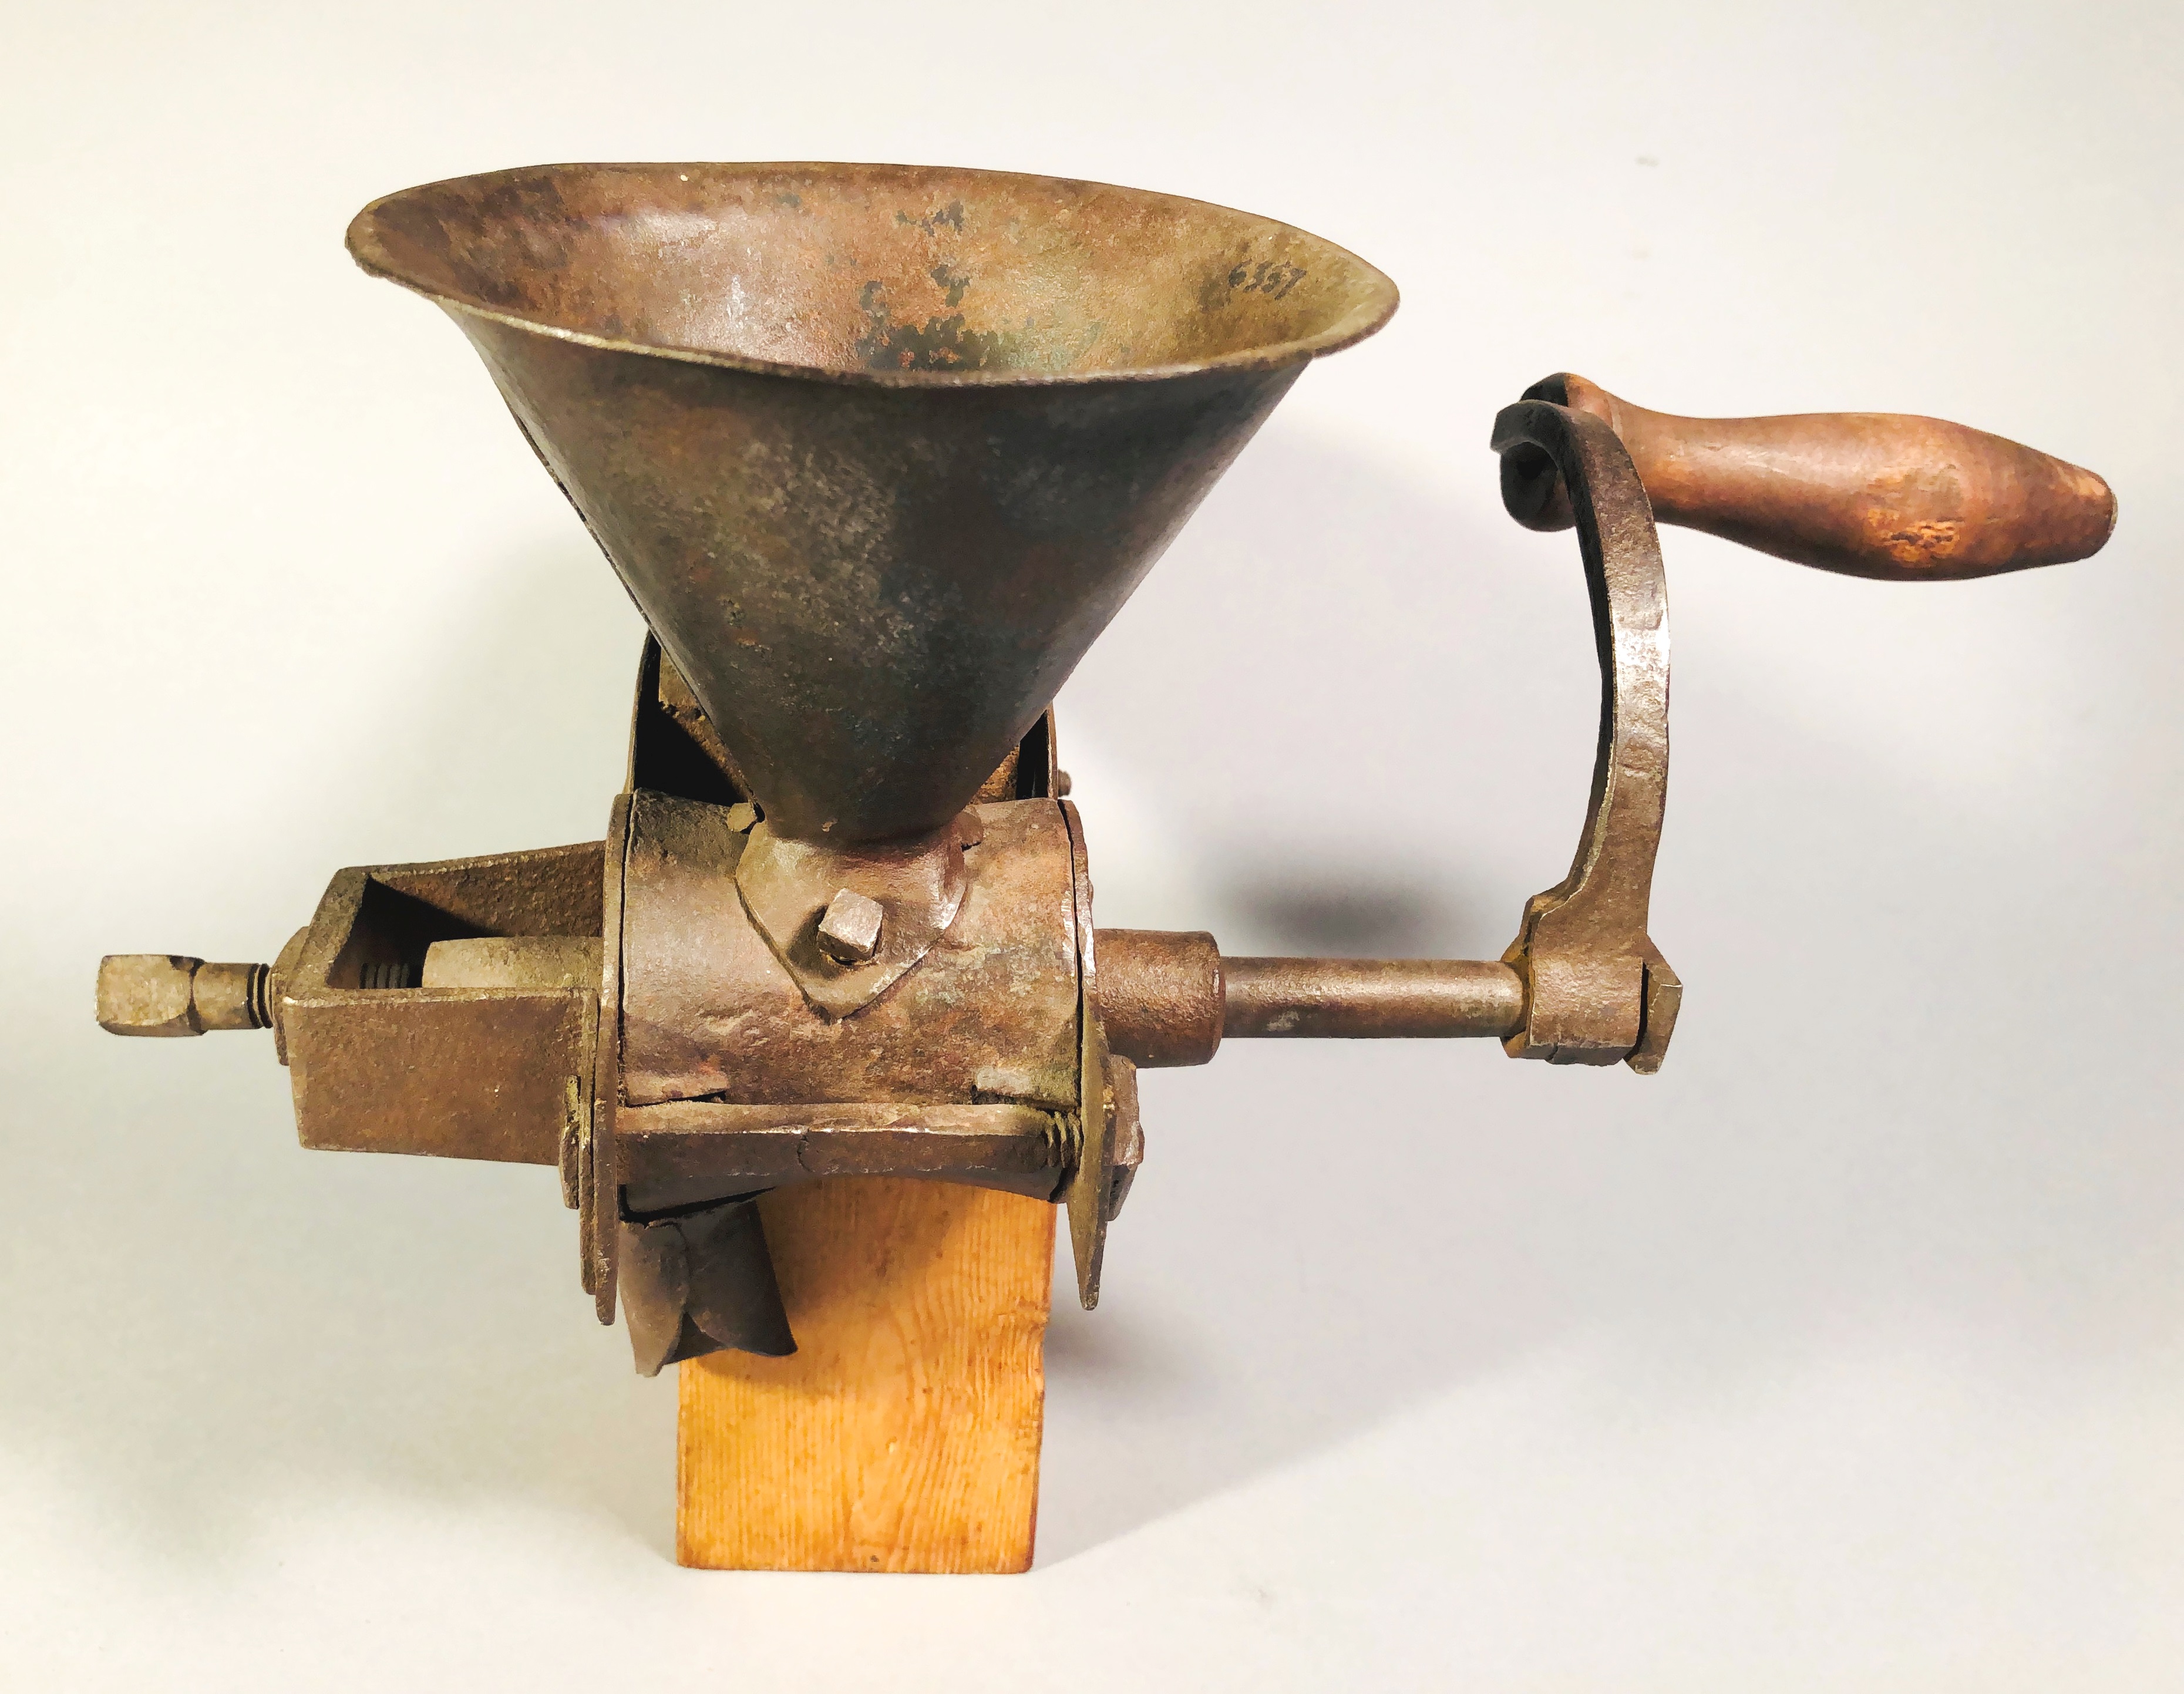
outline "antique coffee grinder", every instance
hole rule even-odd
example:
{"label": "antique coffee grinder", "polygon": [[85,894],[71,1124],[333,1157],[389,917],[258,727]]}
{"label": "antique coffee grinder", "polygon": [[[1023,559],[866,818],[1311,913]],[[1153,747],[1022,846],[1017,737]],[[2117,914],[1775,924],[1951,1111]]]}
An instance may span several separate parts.
{"label": "antique coffee grinder", "polygon": [[1395,286],[1352,254],[1289,226],[1190,200],[1080,181],[890,165],[689,164],[526,168],[433,184],[375,202],[348,231],[358,263],[437,302],[472,340],[526,437],[618,572],[650,627],[638,677],[627,778],[600,841],[433,863],[346,869],[271,965],[115,955],[100,967],[98,1021],[122,1035],[270,1028],[306,1146],[554,1164],[579,1221],[580,1277],[604,1323],[621,1307],[640,1372],[684,1361],[682,1554],[690,1563],[860,1569],[1020,1569],[1029,1560],[1039,1441],[1039,1342],[1055,1204],[1065,1208],[1081,1301],[1097,1302],[1105,1240],[1140,1162],[1137,1070],[1206,1063],[1229,1038],[1487,1037],[1518,1058],[1657,1070],[1674,1031],[1680,989],[1646,922],[1668,766],[1669,626],[1657,521],[1692,527],[1808,566],[1883,579],[1947,581],[2086,557],[2108,538],[2115,504],[2099,476],[1968,427],[1879,414],[1696,421],[1645,411],[1573,375],[1539,382],[1493,423],[1505,505],[1527,527],[1576,530],[1603,682],[1590,810],[1569,873],[1529,902],[1497,961],[1224,958],[1211,935],[1096,929],[1086,837],[1056,764],[1052,700],[1091,643],[1308,362],[1371,336],[1396,309]]}

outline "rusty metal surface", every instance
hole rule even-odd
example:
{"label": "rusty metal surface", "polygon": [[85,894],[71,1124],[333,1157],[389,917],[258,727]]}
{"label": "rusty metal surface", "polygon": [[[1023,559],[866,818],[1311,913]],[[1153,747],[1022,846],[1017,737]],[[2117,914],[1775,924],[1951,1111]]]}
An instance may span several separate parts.
{"label": "rusty metal surface", "polygon": [[892,165],[694,165],[538,167],[424,186],[374,203],[350,226],[350,248],[365,267],[437,299],[471,336],[535,448],[599,540],[777,832],[853,842],[923,835],[943,828],[1031,727],[1100,631],[1309,359],[1371,334],[1395,309],[1394,286],[1354,255],[1286,225],[1174,197],[1056,179]]}
{"label": "rusty metal surface", "polygon": [[1048,1199],[1055,1197],[1074,1146],[1067,1113],[1021,1104],[839,1104],[757,1106],[698,1100],[624,1109],[617,1115],[617,1135],[627,1211],[638,1213],[666,1210],[734,1191],[834,1176],[900,1175],[959,1182]]}
{"label": "rusty metal surface", "polygon": [[1669,630],[1665,579],[1646,491],[1613,429],[1596,416],[1532,399],[1506,408],[1496,419],[1491,444],[1503,456],[1546,454],[1568,491],[1588,588],[1602,681],[1601,727],[1585,824],[1569,875],[1528,902],[1518,937],[1503,957],[1525,980],[1524,1021],[1505,1043],[1511,1056],[1598,1066],[1629,1060],[1641,1071],[1657,1068],[1671,1031],[1681,989],[1646,934],[1652,878],[1665,802],[1668,769]]}
{"label": "rusty metal surface", "polygon": [[[1894,581],[1955,581],[2078,560],[2098,551],[2114,529],[2117,504],[2109,485],[2095,473],[1986,432],[1932,418],[1864,413],[1724,419],[1682,418],[1637,407],[1581,377],[1563,372],[1533,385],[1524,398],[1568,406],[1607,421],[1629,451],[1658,521],[1695,528],[1784,559],[1838,572]],[[1504,456],[1504,498],[1513,515],[1532,528],[1567,529],[1574,519],[1567,493],[1547,461],[1535,455]]]}
{"label": "rusty metal surface", "polygon": [[1229,1038],[1435,1039],[1507,1037],[1522,1023],[1524,990],[1522,977],[1506,962],[1474,961],[1232,957],[1223,960],[1226,1035]]}
{"label": "rusty metal surface", "polygon": [[[714,1101],[677,1101],[602,1112],[599,1140],[611,1149],[623,1218],[702,1203],[724,1194],[824,1174],[899,1173],[990,1187],[1048,1200],[1054,1196],[1076,1145],[1073,1123],[1061,1112],[1000,1103],[891,1105],[851,1101],[780,1107]],[[757,819],[739,772],[657,642],[648,637],[631,729],[631,784],[717,805],[719,827],[745,833]],[[1040,716],[978,792],[982,803],[1043,798],[1055,787],[1052,710]],[[614,1283],[634,1275],[644,1284],[622,1296],[650,1308],[660,1305],[654,1266],[621,1262],[632,1239],[627,1228],[615,1230]],[[956,835],[967,849],[984,845],[983,818],[973,811],[958,816]],[[694,1356],[698,1331],[685,1323],[671,1357]],[[707,1257],[705,1244],[682,1244],[682,1263]],[[1073,1013],[1073,977],[1058,1006],[1065,1018]],[[621,894],[618,876],[610,894],[617,912]],[[602,1083],[600,1101],[615,1100],[615,1089]],[[762,1260],[750,1275],[771,1274]],[[721,1274],[699,1263],[698,1275]],[[566,1176],[573,1194],[578,1173]]]}
{"label": "rusty metal surface", "polygon": [[1112,1124],[1112,1172],[1105,1210],[1111,1223],[1120,1215],[1145,1156],[1145,1143],[1140,1117],[1136,1066],[1128,1058],[1110,1052],[1106,1062],[1107,1095]]}
{"label": "rusty metal surface", "polygon": [[1209,1060],[1224,1039],[1274,1038],[1418,1039],[1507,1038],[1522,1024],[1525,984],[1518,970],[1503,961],[1223,956],[1209,933],[1100,930],[1099,1003],[1110,1049],[1145,1067],[1201,1064]]}
{"label": "rusty metal surface", "polygon": [[[973,813],[963,813],[931,836],[886,842],[839,843],[783,835],[766,821],[749,827],[735,868],[734,885],[753,923],[814,1009],[830,1020],[848,1017],[869,1004],[922,961],[961,913],[969,882],[965,847],[983,829]],[[844,956],[823,931],[827,915],[838,901],[859,901],[873,908],[872,945],[861,956]]]}
{"label": "rusty metal surface", "polygon": [[597,939],[601,845],[592,844],[435,863],[349,868],[334,877],[293,962],[279,978],[279,1009],[302,1143],[306,1146],[557,1164],[565,1128],[588,1101],[597,983],[530,987],[369,988],[365,981],[387,973],[415,982],[435,942],[500,936]]}
{"label": "rusty metal surface", "polygon": [[1213,936],[1206,933],[1101,929],[1095,939],[1100,969],[1097,979],[1098,1008],[1110,1050],[1145,1068],[1194,1066],[1210,1062],[1223,1039],[1224,1025],[1223,961]]}
{"label": "rusty metal surface", "polygon": [[595,1015],[591,1098],[564,1168],[573,1167],[579,1213],[579,1266],[582,1287],[593,1296],[596,1318],[602,1325],[611,1325],[616,1312],[620,1210],[620,1166],[615,1136],[616,1118],[621,1099],[621,1068],[626,983],[623,940],[625,889],[636,795],[627,790],[613,800],[602,856],[602,986]]}
{"label": "rusty metal surface", "polygon": [[917,967],[853,1017],[831,1020],[816,1011],[755,928],[735,891],[734,875],[745,838],[728,827],[725,810],[641,791],[634,796],[623,894],[621,1101],[628,1106],[707,1097],[739,1104],[1020,1102],[1061,1112],[1077,1107],[1078,984],[1068,840],[1054,801],[1019,801],[978,808],[984,839],[965,855],[971,872],[960,916]]}
{"label": "rusty metal surface", "polygon": [[266,989],[269,1014],[275,1039],[276,1060],[285,1067],[289,1063],[283,1015],[286,984],[294,974],[310,937],[310,928],[307,925],[294,931],[275,959],[270,971]]}
{"label": "rusty metal surface", "polygon": [[1123,1137],[1117,1134],[1117,1104],[1099,1009],[1092,886],[1081,820],[1072,802],[1059,802],[1066,821],[1072,874],[1073,936],[1080,978],[1078,1026],[1080,1089],[1072,1167],[1061,1197],[1067,1210],[1080,1304],[1087,1312],[1096,1308],[1100,1296],[1106,1235],[1116,1192],[1116,1158]]}

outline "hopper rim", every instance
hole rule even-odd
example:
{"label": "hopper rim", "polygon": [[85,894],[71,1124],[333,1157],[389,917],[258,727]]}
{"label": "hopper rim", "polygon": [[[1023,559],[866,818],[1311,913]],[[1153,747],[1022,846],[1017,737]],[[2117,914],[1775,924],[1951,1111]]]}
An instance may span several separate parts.
{"label": "hopper rim", "polygon": [[[762,375],[850,387],[919,390],[1067,387],[1156,382],[1214,373],[1263,371],[1310,361],[1352,347],[1385,327],[1401,303],[1393,279],[1346,247],[1283,220],[1193,197],[1085,179],[972,166],[889,164],[844,161],[625,161],[532,164],[437,179],[376,198],[354,216],[346,231],[345,247],[361,270],[437,303],[452,314],[486,320],[548,337],[604,350]],[[783,361],[592,332],[494,308],[427,281],[395,259],[379,238],[376,215],[384,206],[440,188],[562,172],[686,170],[694,167],[741,170],[898,170],[955,174],[1140,196],[1194,207],[1292,232],[1354,265],[1367,285],[1358,302],[1329,326],[1313,334],[1188,361],[1067,371],[1013,370],[872,370]]]}

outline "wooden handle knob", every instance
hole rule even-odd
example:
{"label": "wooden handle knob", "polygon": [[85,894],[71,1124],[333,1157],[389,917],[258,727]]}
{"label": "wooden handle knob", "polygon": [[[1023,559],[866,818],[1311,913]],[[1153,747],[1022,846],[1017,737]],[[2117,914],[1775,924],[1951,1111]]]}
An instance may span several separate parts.
{"label": "wooden handle knob", "polygon": [[[2007,440],[1957,424],[1918,416],[1861,413],[1731,419],[1688,419],[1640,409],[1575,375],[1560,374],[1535,385],[1524,396],[1591,413],[1611,425],[1630,454],[1659,521],[1701,530],[1795,562],[1852,575],[1898,581],[1964,579],[2082,559],[2100,549],[2114,527],[2117,503],[2099,476]],[[1572,522],[1565,493],[1548,466],[1513,455],[1504,459],[1504,495],[1513,515],[1533,528],[1563,529]]]}

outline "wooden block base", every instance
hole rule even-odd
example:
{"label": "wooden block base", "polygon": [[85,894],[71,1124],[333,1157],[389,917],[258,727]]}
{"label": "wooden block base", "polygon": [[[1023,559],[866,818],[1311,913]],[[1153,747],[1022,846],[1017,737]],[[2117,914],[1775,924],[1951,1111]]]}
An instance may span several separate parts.
{"label": "wooden block base", "polygon": [[1051,1284],[1056,1208],[1043,1201],[901,1178],[825,1179],[776,1190],[760,1204],[799,1352],[779,1360],[722,1352],[679,1366],[677,1560],[684,1565],[714,1569],[1011,1574],[1028,1569],[1033,1553],[1044,1398],[1043,1341]]}

